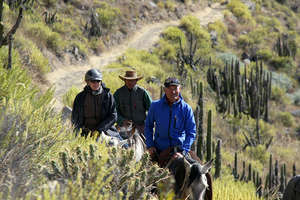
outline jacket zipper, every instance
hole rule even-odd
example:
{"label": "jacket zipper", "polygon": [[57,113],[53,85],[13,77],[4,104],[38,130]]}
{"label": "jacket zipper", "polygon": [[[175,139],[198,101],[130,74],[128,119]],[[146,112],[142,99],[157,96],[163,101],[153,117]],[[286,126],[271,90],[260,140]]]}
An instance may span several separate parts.
{"label": "jacket zipper", "polygon": [[93,118],[97,119],[96,112],[96,96],[94,96],[94,115],[95,117]]}
{"label": "jacket zipper", "polygon": [[132,92],[133,91],[129,90],[130,96],[129,95],[130,101],[129,99],[130,104],[129,102],[130,112],[130,120],[133,120],[133,116],[132,103]]}
{"label": "jacket zipper", "polygon": [[172,117],[172,108],[170,108],[169,117],[169,122],[168,131],[168,135],[170,147],[172,146],[171,143],[170,129],[171,125]]}

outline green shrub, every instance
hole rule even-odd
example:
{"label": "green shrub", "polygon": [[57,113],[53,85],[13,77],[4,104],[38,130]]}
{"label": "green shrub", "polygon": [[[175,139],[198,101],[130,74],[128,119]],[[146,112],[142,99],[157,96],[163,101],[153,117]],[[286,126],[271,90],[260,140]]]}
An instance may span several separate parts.
{"label": "green shrub", "polygon": [[106,2],[102,2],[99,4],[100,8],[97,8],[96,11],[98,15],[98,18],[100,22],[105,28],[110,29],[117,23],[117,20],[120,14],[120,10],[111,6],[107,3]]}
{"label": "green shrub", "polygon": [[169,61],[176,60],[177,53],[177,49],[175,45],[169,44],[171,43],[165,40],[161,39],[160,39],[158,43],[158,47],[154,49],[155,54],[157,54],[161,59]]}
{"label": "green shrub", "polygon": [[200,22],[199,19],[194,16],[190,15],[186,15],[188,16],[185,16],[181,19],[180,26],[181,27],[185,30],[190,33],[197,34],[201,28]]}
{"label": "green shrub", "polygon": [[276,56],[271,59],[270,64],[277,70],[282,70],[286,72],[293,73],[295,69],[295,63],[291,57],[284,57]]}
{"label": "green shrub", "polygon": [[42,22],[38,22],[33,24],[28,24],[27,28],[26,26],[26,31],[29,37],[31,37],[37,41],[41,42],[39,43],[41,44],[46,42],[48,37],[50,36],[48,35],[52,32],[51,29]]}
{"label": "green shrub", "polygon": [[216,21],[208,24],[208,30],[209,32],[214,31],[216,31],[218,39],[218,44],[216,48],[220,51],[225,51],[226,47],[225,43],[229,45],[231,45],[230,42],[231,44],[230,39],[231,41],[229,34],[228,35],[228,30],[224,23],[222,21],[218,20]]}
{"label": "green shrub", "polygon": [[187,31],[187,39],[190,39],[190,34],[191,34],[195,37],[194,40],[196,39],[197,41],[197,55],[207,56],[211,51],[211,44],[210,35],[207,31],[207,30],[201,27],[199,19],[193,16],[189,15],[188,16],[184,16],[181,20],[180,25],[180,27]]}
{"label": "green shrub", "polygon": [[300,104],[300,90],[298,90],[295,92],[287,95],[291,100],[294,104],[299,106]]}
{"label": "green shrub", "polygon": [[258,145],[255,147],[250,147],[246,149],[246,153],[248,154],[250,158],[254,160],[258,160],[262,165],[267,162],[270,155],[270,153],[266,151],[266,147],[263,145]]}
{"label": "green shrub", "polygon": [[68,106],[72,108],[73,107],[73,103],[76,96],[80,91],[81,90],[77,88],[73,86],[72,86],[63,97],[63,104]]}
{"label": "green shrub", "polygon": [[239,48],[246,49],[250,47],[258,47],[262,45],[268,36],[268,34],[267,30],[263,27],[259,27],[254,30],[244,35],[240,35],[240,36],[237,43]]}
{"label": "green shrub", "polygon": [[291,113],[287,112],[279,112],[276,117],[276,120],[282,124],[283,126],[288,127],[293,127],[295,123],[295,120]]}
{"label": "green shrub", "polygon": [[240,22],[245,23],[249,23],[247,22],[253,21],[251,14],[249,10],[245,4],[244,4],[239,0],[232,0],[227,4],[227,8],[234,14],[234,16],[238,18]]}
{"label": "green shrub", "polygon": [[28,58],[29,62],[30,63],[25,63],[28,65],[33,67],[43,74],[44,74],[50,71],[50,67],[49,63],[48,58],[45,57],[35,43],[28,39],[26,39],[22,36],[20,34],[16,40],[16,46],[18,46],[18,49],[22,55],[23,56]]}
{"label": "green shrub", "polygon": [[33,24],[29,24],[27,28],[26,27],[26,31],[28,35],[32,40],[37,41],[35,42],[41,46],[38,47],[42,47],[42,45],[45,45],[56,53],[58,53],[62,51],[65,47],[66,43],[65,42],[58,33],[54,32],[48,27],[41,22],[40,22]]}
{"label": "green shrub", "polygon": [[61,53],[61,51],[65,48],[66,44],[64,40],[61,38],[60,34],[53,32],[52,33],[48,35],[46,42],[47,47],[52,50],[56,53]]}
{"label": "green shrub", "polygon": [[272,89],[271,100],[273,100],[279,103],[284,103],[288,102],[286,100],[285,92],[284,89],[281,88],[277,86],[273,86]]}
{"label": "green shrub", "polygon": [[31,190],[32,186],[36,187],[39,183],[41,177],[38,177],[41,165],[50,154],[52,147],[60,145],[61,137],[57,134],[60,132],[62,137],[65,133],[58,117],[51,108],[51,104],[54,90],[50,89],[44,94],[38,94],[38,89],[31,85],[31,81],[25,69],[20,68],[17,63],[11,70],[4,69],[0,65],[0,154],[3,159],[0,162],[1,167],[0,176],[0,185],[8,184],[11,187],[1,187],[2,199],[18,199]]}
{"label": "green shrub", "polygon": [[262,200],[262,198],[259,198],[255,193],[256,190],[254,184],[251,182],[246,182],[236,181],[232,175],[228,175],[223,177],[215,180],[213,182],[214,194],[213,192],[214,197],[213,198],[217,200],[231,200],[235,199],[252,200]]}
{"label": "green shrub", "polygon": [[105,46],[102,39],[94,37],[93,37],[89,40],[88,44],[89,48],[90,48],[97,54],[101,53],[104,49],[105,51]]}
{"label": "green shrub", "polygon": [[[108,147],[105,142],[99,142],[97,143],[89,141],[90,145],[78,145],[67,149],[59,153],[59,159],[52,160],[44,171],[49,180],[56,180],[61,182],[65,182],[64,186],[64,190],[59,190],[60,187],[55,187],[56,191],[53,197],[55,199],[60,199],[67,196],[71,199],[77,199],[81,196],[88,199],[123,199],[141,199],[150,197],[150,192],[154,183],[159,183],[164,181],[169,184],[162,193],[169,192],[172,186],[172,181],[167,170],[160,168],[156,165],[153,165],[149,158],[149,154],[145,154],[141,161],[137,163],[134,158],[134,153],[132,149],[127,150],[116,147]],[[35,194],[42,194],[45,187],[41,187],[36,190]],[[47,187],[48,191],[46,192],[50,192],[50,187]],[[34,193],[31,197],[35,197]]]}
{"label": "green shrub", "polygon": [[264,61],[268,62],[272,57],[272,51],[268,49],[261,49],[257,51],[256,54],[258,57]]}
{"label": "green shrub", "polygon": [[88,55],[88,49],[85,44],[84,44],[80,41],[73,41],[71,45],[74,49],[74,47],[78,48],[79,54],[80,54],[84,57]]}
{"label": "green shrub", "polygon": [[177,27],[169,27],[163,31],[162,36],[164,39],[169,41],[173,43],[174,44],[179,46],[178,44],[179,39],[181,40],[183,47],[186,43],[186,38],[182,30],[181,30]]}
{"label": "green shrub", "polygon": [[42,3],[47,7],[54,7],[57,1],[58,0],[42,0]]}
{"label": "green shrub", "polygon": [[174,12],[176,6],[174,1],[172,0],[167,0],[165,3],[165,8],[170,11],[173,12]]}
{"label": "green shrub", "polygon": [[280,73],[272,72],[272,87],[276,86],[277,87],[282,88],[285,92],[293,88],[293,83],[290,77],[289,77],[285,74],[284,73]]}

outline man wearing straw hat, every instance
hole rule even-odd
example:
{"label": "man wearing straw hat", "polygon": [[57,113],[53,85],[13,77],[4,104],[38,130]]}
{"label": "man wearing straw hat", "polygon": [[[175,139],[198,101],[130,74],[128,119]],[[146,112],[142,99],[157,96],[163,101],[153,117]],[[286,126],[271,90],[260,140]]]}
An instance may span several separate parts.
{"label": "man wearing straw hat", "polygon": [[147,91],[143,88],[137,85],[137,81],[141,80],[144,76],[138,76],[135,70],[130,70],[125,72],[125,75],[119,75],[119,78],[124,81],[124,86],[123,86],[115,91],[114,96],[116,104],[117,114],[118,114],[117,121],[118,126],[128,126],[130,122],[133,122],[136,127],[140,133],[144,133],[144,124],[146,117],[146,113],[149,109],[150,105],[152,101]]}

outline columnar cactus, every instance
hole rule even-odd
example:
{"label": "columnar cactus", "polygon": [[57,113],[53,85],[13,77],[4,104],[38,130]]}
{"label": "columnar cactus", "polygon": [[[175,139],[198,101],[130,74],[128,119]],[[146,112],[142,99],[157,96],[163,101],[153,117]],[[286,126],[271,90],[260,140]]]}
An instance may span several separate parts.
{"label": "columnar cactus", "polygon": [[269,165],[269,178],[268,176],[269,180],[268,179],[269,186],[268,184],[270,191],[273,186],[273,182],[272,180],[273,174],[273,169],[272,158],[272,154],[270,154]]}
{"label": "columnar cactus", "polygon": [[212,112],[213,111],[209,110],[208,115],[207,127],[207,131],[206,148],[206,161],[210,161],[212,157],[212,133],[211,129],[212,125]]}
{"label": "columnar cactus", "polygon": [[279,183],[279,171],[278,164],[278,160],[275,161],[274,176],[275,176],[274,179],[274,184],[277,186]]}
{"label": "columnar cactus", "polygon": [[204,140],[203,127],[204,113],[204,109],[203,92],[203,85],[201,81],[199,84],[199,95],[198,106],[199,110],[198,121],[198,126],[197,130],[198,134],[197,143],[197,156],[201,159],[199,160],[203,160],[203,156]]}
{"label": "columnar cactus", "polygon": [[[238,61],[235,62],[232,60],[231,64],[226,63],[223,71],[219,70],[219,75],[217,75],[216,70],[211,68],[207,72],[207,80],[211,88],[217,93],[218,111],[222,113],[226,113],[230,110],[234,111],[234,115],[236,116],[241,113],[249,115],[253,118],[256,118],[262,116],[267,122],[268,118],[268,102],[270,98],[271,90],[271,73],[266,74],[263,70],[262,62],[259,66],[257,61],[255,71],[255,73],[252,68],[249,77],[247,77],[247,68],[245,67],[244,75],[241,75],[240,70],[240,66]],[[232,109],[230,107],[231,104]]]}
{"label": "columnar cactus", "polygon": [[285,178],[286,180],[284,172],[284,166],[281,166],[280,171],[280,185],[279,190],[282,194],[284,192],[286,184],[285,186]]}
{"label": "columnar cactus", "polygon": [[215,168],[215,178],[216,178],[220,177],[221,173],[221,141],[220,138],[217,142],[216,153]]}
{"label": "columnar cactus", "polygon": [[296,176],[296,164],[294,162],[293,167],[293,176]]}
{"label": "columnar cactus", "polygon": [[248,172],[248,179],[246,180],[251,181],[252,179],[252,168],[251,163],[249,163]]}
{"label": "columnar cactus", "polygon": [[235,152],[234,161],[233,175],[236,180],[239,178],[238,171],[238,167],[237,156],[237,152]]}
{"label": "columnar cactus", "polygon": [[246,174],[245,172],[246,164],[244,160],[242,164],[243,166],[243,168],[240,180],[243,181],[245,181],[247,179],[245,178]]}
{"label": "columnar cactus", "polygon": [[256,67],[251,69],[250,74],[247,74],[247,67],[245,66],[244,74],[241,76],[239,62],[232,61],[230,64],[226,63],[224,68],[217,73],[216,69],[209,68],[207,72],[207,80],[211,88],[216,92],[217,98],[217,111],[224,114],[232,114],[236,117],[240,117],[242,113],[250,116],[257,121],[256,124],[256,128],[255,137],[248,139],[244,147],[244,149],[248,146],[255,146],[261,144],[265,145],[267,150],[273,139],[261,138],[260,134],[259,123],[260,118],[269,121],[269,111],[268,109],[271,92],[271,82],[272,76],[271,72],[267,74],[263,69],[263,64],[256,62]]}

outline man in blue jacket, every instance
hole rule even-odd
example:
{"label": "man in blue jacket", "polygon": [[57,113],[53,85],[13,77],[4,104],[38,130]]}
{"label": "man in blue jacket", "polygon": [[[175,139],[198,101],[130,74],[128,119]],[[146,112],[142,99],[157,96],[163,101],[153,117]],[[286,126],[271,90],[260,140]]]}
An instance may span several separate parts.
{"label": "man in blue jacket", "polygon": [[[180,153],[184,156],[186,156],[190,150],[191,146],[195,139],[196,133],[196,126],[194,117],[192,109],[183,99],[180,93],[181,86],[179,80],[173,77],[170,77],[165,80],[164,85],[164,89],[165,95],[159,100],[152,102],[146,120],[145,128],[145,132],[146,142],[147,148],[152,158],[158,155],[158,160],[162,153],[169,150],[175,154]],[[155,127],[155,133],[152,132]],[[162,164],[161,162],[162,166],[167,163]]]}

